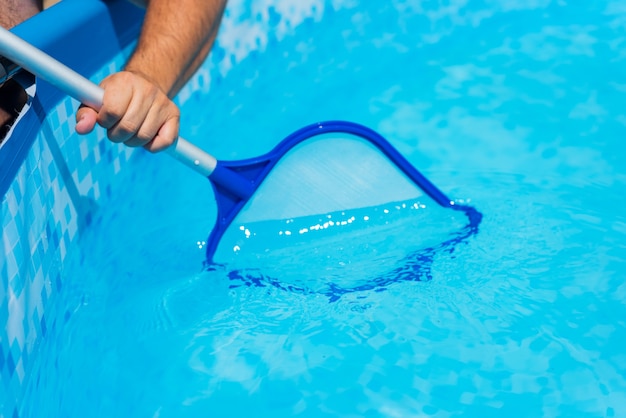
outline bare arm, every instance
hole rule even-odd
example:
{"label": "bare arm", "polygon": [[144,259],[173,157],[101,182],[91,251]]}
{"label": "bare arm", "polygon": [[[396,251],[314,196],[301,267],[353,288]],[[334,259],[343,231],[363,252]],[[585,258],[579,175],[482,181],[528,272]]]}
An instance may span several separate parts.
{"label": "bare arm", "polygon": [[88,108],[81,108],[77,113],[77,132],[86,133],[92,130],[96,122],[106,128],[109,139],[114,142],[123,142],[129,146],[143,146],[151,151],[159,151],[171,145],[177,139],[180,115],[178,109],[171,100],[194,73],[209,53],[218,30],[226,0],[149,0],[141,33],[136,49],[127,63],[124,70],[107,77],[101,84],[104,90],[103,105],[99,112]]}
{"label": "bare arm", "polygon": [[[157,84],[169,97],[174,97],[207,56],[216,37],[226,0],[146,0],[147,11],[141,35],[136,50],[126,66],[126,70],[140,74]],[[140,4],[144,2],[134,1]]]}

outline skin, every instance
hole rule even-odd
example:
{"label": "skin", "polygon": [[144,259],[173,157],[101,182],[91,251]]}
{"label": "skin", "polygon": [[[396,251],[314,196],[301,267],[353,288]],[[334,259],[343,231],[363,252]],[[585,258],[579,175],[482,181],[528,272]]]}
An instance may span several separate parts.
{"label": "skin", "polygon": [[[178,136],[180,111],[171,100],[199,67],[209,53],[218,31],[220,22],[227,0],[133,0],[136,4],[146,7],[146,14],[136,49],[123,70],[106,77],[100,84],[104,91],[103,106],[97,111],[87,107],[81,107],[76,114],[76,131],[80,134],[90,133],[97,123],[106,129],[108,137],[111,141],[134,147],[142,146],[152,152],[161,151],[174,143]],[[2,26],[9,27],[39,11],[37,0],[0,0],[0,9],[11,11],[13,17],[3,14]],[[5,2],[12,6],[5,9]],[[12,13],[19,10],[19,14]]]}
{"label": "skin", "polygon": [[41,10],[43,6],[42,3],[36,0],[0,0],[0,9],[2,12],[0,15],[0,26],[10,29],[25,20],[37,13]]}

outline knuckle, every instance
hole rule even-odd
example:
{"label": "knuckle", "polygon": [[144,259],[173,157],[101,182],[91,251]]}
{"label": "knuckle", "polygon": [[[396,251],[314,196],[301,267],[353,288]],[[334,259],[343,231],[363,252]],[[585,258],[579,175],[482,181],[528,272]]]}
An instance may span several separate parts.
{"label": "knuckle", "polygon": [[120,135],[114,130],[113,131],[112,129],[107,131],[107,137],[110,141],[115,143],[124,142],[125,140],[125,138]]}
{"label": "knuckle", "polygon": [[139,132],[141,127],[141,126],[138,122],[128,119],[122,119],[118,124],[117,128],[121,132],[128,135],[132,136]]}
{"label": "knuckle", "polygon": [[154,138],[156,134],[157,133],[150,129],[141,129],[136,133],[136,138],[144,144],[150,141]]}
{"label": "knuckle", "polygon": [[121,120],[124,114],[123,109],[113,106],[109,106],[106,102],[104,102],[101,110],[98,114],[97,119],[98,124],[106,128],[110,128]]}
{"label": "knuckle", "polygon": [[115,82],[126,83],[130,82],[133,78],[133,74],[127,71],[120,71],[111,75],[109,78],[110,81]]}

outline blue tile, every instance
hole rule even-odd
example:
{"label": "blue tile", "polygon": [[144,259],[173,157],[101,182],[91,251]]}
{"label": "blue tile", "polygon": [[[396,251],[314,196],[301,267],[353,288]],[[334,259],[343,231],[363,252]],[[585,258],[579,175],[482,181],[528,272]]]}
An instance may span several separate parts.
{"label": "blue tile", "polygon": [[6,363],[6,370],[10,378],[13,374],[15,370],[16,364],[13,358],[11,351],[10,350],[7,354]]}
{"label": "blue tile", "polygon": [[43,262],[45,258],[45,252],[43,246],[43,240],[39,240],[35,249],[34,253],[32,257],[33,265],[36,267],[40,267],[38,266],[43,265]]}
{"label": "blue tile", "polygon": [[57,168],[55,164],[50,164],[48,167],[48,174],[50,181],[54,182],[57,178]]}
{"label": "blue tile", "polygon": [[8,290],[8,277],[6,277],[6,270],[4,267],[0,269],[0,274],[3,276],[0,285],[0,324],[5,324],[8,318],[3,316],[4,306],[6,303],[8,296],[7,292]]}
{"label": "blue tile", "polygon": [[22,291],[23,287],[23,280],[20,276],[19,274],[10,279],[10,287],[13,293],[16,297],[19,297]]}
{"label": "blue tile", "polygon": [[67,223],[68,225],[72,218],[72,214],[71,210],[70,205],[68,202],[65,206],[64,211],[64,218],[66,225]]}
{"label": "blue tile", "polygon": [[98,146],[100,155],[103,156],[106,151],[106,143],[104,141],[100,141]]}
{"label": "blue tile", "polygon": [[59,125],[59,121],[58,114],[55,112],[51,112],[47,117],[47,121],[49,122],[52,129],[52,131],[56,131],[58,129]]}
{"label": "blue tile", "polygon": [[14,362],[13,368],[15,368],[18,362],[21,357],[22,349],[19,344],[17,340],[15,338],[11,344],[9,352],[10,356],[9,358]]}
{"label": "blue tile", "polygon": [[6,361],[5,358],[5,354],[4,347],[0,345],[0,371],[1,373],[3,369]]}
{"label": "blue tile", "polygon": [[69,231],[66,229],[63,234],[63,236],[62,240],[66,249],[70,248],[71,242],[71,240],[69,236]]}
{"label": "blue tile", "polygon": [[46,290],[46,286],[43,286],[41,291],[40,293],[40,297],[42,305],[43,306],[47,306],[48,298],[48,291]]}
{"label": "blue tile", "polygon": [[13,193],[17,202],[20,202],[22,198],[22,194],[21,193],[20,188],[17,182],[16,182],[12,188]]}
{"label": "blue tile", "polygon": [[76,108],[73,105],[73,101],[69,99],[64,100],[65,108],[65,109],[67,117],[66,121],[63,122],[67,124],[69,120],[74,120],[75,116],[74,116]]}
{"label": "blue tile", "polygon": [[10,285],[6,287],[7,291],[11,286],[11,282],[18,276],[19,272],[19,267],[15,259],[15,253],[11,253],[7,254],[5,259],[7,268],[7,275],[8,285]]}
{"label": "blue tile", "polygon": [[51,238],[52,250],[55,251],[58,249],[59,245],[59,238],[57,229],[56,228],[52,230],[51,234]]}
{"label": "blue tile", "polygon": [[45,315],[44,314],[41,318],[40,323],[41,332],[41,336],[44,337],[47,335],[47,327],[45,317]]}
{"label": "blue tile", "polygon": [[12,254],[15,260],[15,263],[18,270],[21,270],[22,266],[24,262],[24,253],[23,246],[26,244],[22,242],[24,241],[18,241],[15,245]]}
{"label": "blue tile", "polygon": [[[2,386],[8,387],[9,386],[10,378],[6,361],[6,359],[8,356],[8,352],[5,352],[5,364],[3,368],[0,368],[0,380],[3,384]],[[9,390],[7,389],[4,393],[0,393],[6,397],[7,400],[9,396]]]}
{"label": "blue tile", "polygon": [[81,180],[85,178],[89,173],[92,169],[93,168],[81,162],[78,165],[77,169],[77,173],[79,180]]}
{"label": "blue tile", "polygon": [[[25,209],[25,216],[24,216],[26,220],[31,220],[35,218],[35,208],[30,204],[28,204]],[[24,224],[20,222],[19,226],[23,226]],[[31,224],[31,222],[26,222],[29,224]]]}
{"label": "blue tile", "polygon": [[65,123],[61,125],[61,128],[62,136],[66,138],[70,136],[71,132],[69,127],[67,123]]}
{"label": "blue tile", "polygon": [[34,170],[36,171],[33,171],[30,177],[33,184],[34,190],[36,190],[41,187],[39,186],[42,184],[42,180],[41,173],[39,170]]}
{"label": "blue tile", "polygon": [[9,222],[8,224],[3,226],[2,232],[6,241],[8,245],[7,250],[12,250],[12,247],[19,241],[20,237],[19,231],[18,231],[16,222]]}
{"label": "blue tile", "polygon": [[[37,191],[37,195],[38,200],[37,204],[38,204],[40,208],[42,208],[45,201],[46,192],[46,188],[44,187],[45,183],[42,179],[42,187],[40,187]],[[45,212],[42,210],[38,215],[38,217],[44,216]]]}
{"label": "blue tile", "polygon": [[[29,358],[30,354],[28,349],[25,347],[21,352],[21,357],[23,366],[24,365],[28,365],[29,363]],[[25,317],[24,323],[25,329],[29,329],[27,317]]]}

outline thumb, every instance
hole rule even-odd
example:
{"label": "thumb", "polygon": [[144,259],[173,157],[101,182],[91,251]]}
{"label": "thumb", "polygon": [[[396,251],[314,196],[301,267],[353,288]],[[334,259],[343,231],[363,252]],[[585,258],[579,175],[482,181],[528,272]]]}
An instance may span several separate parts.
{"label": "thumb", "polygon": [[94,128],[97,120],[97,112],[93,109],[85,106],[81,106],[78,110],[76,114],[76,132],[80,134],[87,134],[91,132]]}

